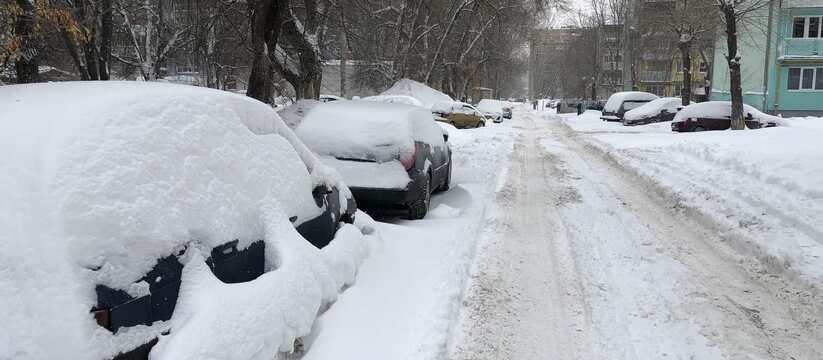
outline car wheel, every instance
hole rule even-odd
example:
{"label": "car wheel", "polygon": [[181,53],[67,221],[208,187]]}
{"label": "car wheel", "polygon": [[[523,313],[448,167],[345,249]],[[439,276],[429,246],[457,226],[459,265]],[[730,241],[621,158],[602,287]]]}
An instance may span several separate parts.
{"label": "car wheel", "polygon": [[429,174],[425,183],[422,190],[423,194],[423,198],[416,200],[409,204],[408,215],[408,220],[416,220],[423,219],[427,213],[430,204],[431,194],[431,177]]}
{"label": "car wheel", "polygon": [[486,126],[485,125],[485,123],[483,122],[478,122],[476,126],[477,128],[482,127]]}
{"label": "car wheel", "polygon": [[696,132],[702,132],[706,130],[705,128],[699,126],[697,127],[696,127],[691,131]]}

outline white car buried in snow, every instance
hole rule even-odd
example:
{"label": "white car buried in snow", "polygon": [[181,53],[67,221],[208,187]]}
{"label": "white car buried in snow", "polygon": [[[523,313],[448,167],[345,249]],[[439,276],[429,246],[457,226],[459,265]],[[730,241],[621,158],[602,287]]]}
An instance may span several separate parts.
{"label": "white car buried in snow", "polygon": [[321,156],[324,162],[338,170],[350,187],[360,208],[387,214],[400,212],[409,219],[422,219],[427,213],[432,192],[449,188],[451,176],[451,152],[444,132],[436,123],[428,110],[414,106],[361,101],[324,104],[314,107],[296,128],[296,132],[309,147]]}
{"label": "white car buried in snow", "polygon": [[658,98],[656,95],[645,92],[630,91],[628,92],[619,92],[610,96],[603,109],[601,119],[605,121],[622,121],[623,117],[626,112],[639,107],[642,105]]}
{"label": "white car buried in snow", "polygon": [[319,162],[269,106],[246,97],[210,89],[154,83],[70,83],[0,86],[0,228],[0,315],[4,325],[0,337],[0,359],[105,359],[146,358],[150,351],[152,359],[250,359],[291,349],[295,338],[308,333],[320,309],[335,299],[339,290],[352,282],[357,265],[365,253],[362,231],[352,225],[355,206],[338,173]]}
{"label": "white car buried in snow", "polygon": [[671,121],[682,106],[682,99],[673,97],[665,97],[653,100],[625,113],[623,117],[622,123],[627,126],[642,125],[659,122]]}

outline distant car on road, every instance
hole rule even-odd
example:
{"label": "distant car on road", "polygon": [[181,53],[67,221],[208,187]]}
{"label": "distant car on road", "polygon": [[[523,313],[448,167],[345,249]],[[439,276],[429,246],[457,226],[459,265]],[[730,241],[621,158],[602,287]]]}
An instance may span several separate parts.
{"label": "distant car on road", "polygon": [[637,108],[626,112],[623,117],[622,124],[628,126],[648,124],[658,122],[671,121],[682,106],[682,99],[673,97],[664,97],[648,102]]}
{"label": "distant car on road", "polygon": [[[671,125],[672,131],[679,132],[696,132],[714,130],[726,130],[731,128],[731,102],[725,101],[708,101],[710,102],[697,103],[689,105],[678,112]],[[747,128],[754,129],[777,126],[780,122],[780,118],[763,113],[751,106],[743,104],[744,120]]]}
{"label": "distant car on road", "polygon": [[435,116],[446,119],[446,122],[458,128],[475,128],[485,126],[486,120],[480,111],[470,104],[459,102],[451,102],[447,103],[441,103],[435,104],[432,108],[432,112]]}
{"label": "distant car on road", "polygon": [[659,97],[651,93],[643,92],[630,91],[628,92],[619,92],[610,96],[603,108],[601,119],[605,121],[622,121],[623,116],[626,112],[658,98]]}
{"label": "distant car on road", "polygon": [[360,208],[383,214],[401,214],[410,219],[421,219],[427,214],[432,192],[447,190],[450,185],[452,166],[448,136],[433,119],[432,113],[423,108],[414,106],[361,101],[349,101],[325,104],[314,107],[296,128],[297,135],[315,152],[320,155],[323,162],[339,171],[350,188]]}
{"label": "distant car on road", "polygon": [[505,106],[502,108],[503,112],[503,118],[506,119],[512,119],[512,107],[510,106]]}

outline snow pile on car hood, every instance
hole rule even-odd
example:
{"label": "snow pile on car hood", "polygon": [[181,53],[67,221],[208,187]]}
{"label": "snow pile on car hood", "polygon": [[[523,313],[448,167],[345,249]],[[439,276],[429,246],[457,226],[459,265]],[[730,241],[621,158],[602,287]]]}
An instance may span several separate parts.
{"label": "snow pile on car hood", "polygon": [[365,101],[379,102],[397,104],[402,104],[423,107],[425,107],[421,101],[411,96],[405,95],[375,95],[359,99]]}
{"label": "snow pile on car hood", "polygon": [[650,93],[642,92],[631,91],[627,92],[619,92],[614,94],[610,96],[608,100],[604,106],[604,112],[617,112],[624,101],[649,101],[659,98],[655,95]]}
{"label": "snow pile on car hood", "polygon": [[[708,102],[698,103],[692,104],[684,108],[675,115],[674,122],[681,122],[691,118],[731,118],[731,102],[727,101],[710,101]],[[773,122],[780,125],[787,125],[781,118],[763,113],[751,106],[743,104],[744,118],[746,118],[747,114],[751,114],[754,120],[762,123]]]}
{"label": "snow pile on car hood", "polygon": [[379,95],[403,95],[412,97],[420,101],[425,108],[430,108],[435,104],[441,102],[453,102],[454,100],[449,96],[422,83],[407,79],[401,79],[390,88]]}
{"label": "snow pile on car hood", "polygon": [[665,97],[653,100],[639,107],[626,112],[624,115],[624,119],[629,120],[638,120],[653,116],[658,115],[662,109],[667,109],[671,112],[676,111],[677,106],[682,103],[682,99],[673,97]]}
{"label": "snow pile on car hood", "polygon": [[[144,83],[108,82],[104,83],[59,83],[0,87],[0,199],[0,302],[0,317],[5,320],[0,336],[0,358],[31,359],[51,358],[92,359],[107,358],[153,337],[157,331],[141,326],[113,335],[96,325],[89,311],[96,304],[95,283],[134,293],[133,283],[154,266],[157,259],[187,246],[191,255],[185,269],[203,267],[201,252],[207,256],[212,247],[237,238],[240,249],[259,239],[266,241],[268,269],[277,269],[269,281],[254,281],[245,285],[259,294],[291,294],[289,303],[273,302],[271,306],[304,306],[291,317],[276,316],[273,312],[290,313],[292,308],[267,309],[254,316],[283,335],[275,339],[260,339],[261,335],[241,330],[249,320],[239,317],[220,323],[226,327],[204,327],[175,318],[171,335],[161,340],[161,345],[185,331],[197,331],[200,337],[190,345],[217,351],[215,338],[228,328],[252,342],[272,341],[282,348],[311,325],[320,303],[331,301],[342,286],[353,281],[353,271],[337,271],[355,265],[365,256],[365,249],[353,248],[353,239],[320,251],[297,235],[289,215],[304,221],[321,214],[310,193],[316,183],[336,182],[334,172],[319,163],[267,105],[239,95],[197,87]],[[256,357],[251,349],[234,348],[233,359]],[[207,301],[181,293],[181,303]],[[295,273],[303,273],[301,282],[288,277]],[[181,313],[192,317],[205,315],[190,311]],[[360,238],[349,228],[344,236]]]}
{"label": "snow pile on car hood", "polygon": [[321,155],[345,159],[354,159],[384,162],[410,157],[414,149],[414,141],[420,141],[439,147],[445,146],[441,131],[437,127],[430,112],[419,107],[375,102],[351,101],[352,102],[329,103],[318,106],[311,110],[295,131],[309,148]]}

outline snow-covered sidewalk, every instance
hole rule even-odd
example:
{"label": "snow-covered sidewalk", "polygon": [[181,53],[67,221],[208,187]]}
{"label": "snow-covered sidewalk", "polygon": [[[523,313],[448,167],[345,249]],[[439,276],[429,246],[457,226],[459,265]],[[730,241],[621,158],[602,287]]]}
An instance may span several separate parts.
{"label": "snow-covered sidewalk", "polygon": [[627,128],[618,123],[607,123],[599,120],[599,112],[589,111],[581,116],[564,116],[564,122],[590,144],[607,154],[621,165],[634,171],[677,201],[676,206],[696,212],[723,232],[721,237],[744,255],[757,257],[773,271],[785,272],[818,289],[823,285],[823,140],[823,118],[790,119],[786,121],[789,126],[747,131],[720,131],[697,133],[671,133],[669,122]]}
{"label": "snow-covered sidewalk", "polygon": [[459,313],[470,266],[474,257],[477,239],[488,205],[493,201],[495,188],[505,177],[508,160],[518,130],[509,126],[493,125],[485,128],[466,130],[453,130],[450,134],[454,165],[451,190],[432,197],[432,209],[426,219],[418,221],[397,221],[393,223],[379,223],[377,229],[384,240],[381,248],[375,250],[360,268],[356,283],[339,297],[338,301],[319,319],[311,336],[305,339],[308,350],[303,360],[342,359],[439,359],[444,357],[451,327]]}

